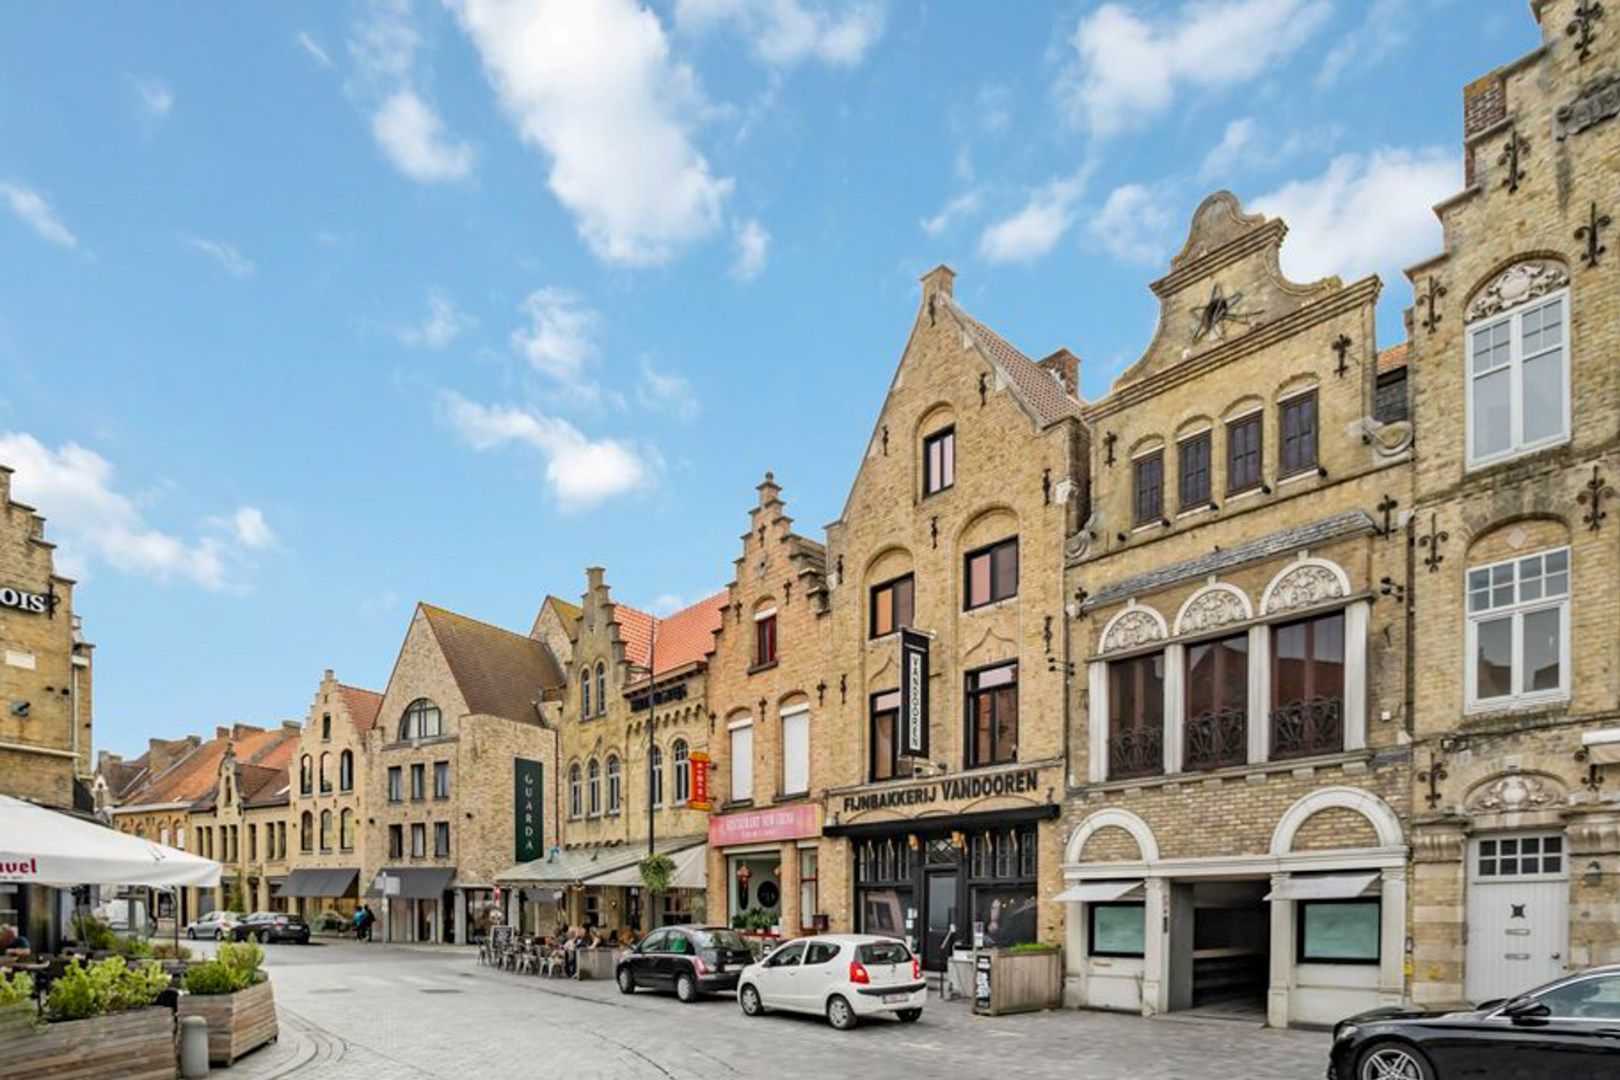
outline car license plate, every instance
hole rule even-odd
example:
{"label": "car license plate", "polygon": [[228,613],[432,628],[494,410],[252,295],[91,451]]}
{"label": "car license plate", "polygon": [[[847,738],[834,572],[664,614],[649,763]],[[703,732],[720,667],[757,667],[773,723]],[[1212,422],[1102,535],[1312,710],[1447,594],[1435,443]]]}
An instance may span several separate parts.
{"label": "car license plate", "polygon": [[905,1003],[908,999],[910,995],[903,993],[898,993],[894,994],[887,994],[883,996],[882,1001],[886,1004],[900,1004]]}
{"label": "car license plate", "polygon": [[740,972],[745,965],[739,964],[728,964],[723,966],[722,970],[727,973]]}

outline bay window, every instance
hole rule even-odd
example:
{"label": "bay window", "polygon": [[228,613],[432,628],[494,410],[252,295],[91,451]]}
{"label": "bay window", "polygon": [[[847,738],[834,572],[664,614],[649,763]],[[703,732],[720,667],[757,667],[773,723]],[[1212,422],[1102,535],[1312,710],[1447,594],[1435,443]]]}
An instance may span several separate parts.
{"label": "bay window", "polygon": [[1279,625],[1272,629],[1272,670],[1271,755],[1274,760],[1342,751],[1344,743],[1345,638],[1345,613],[1337,612]]}
{"label": "bay window", "polygon": [[1155,775],[1163,771],[1165,653],[1154,653],[1113,662],[1108,665],[1108,778],[1115,779]]}
{"label": "bay window", "polygon": [[966,680],[966,702],[968,741],[966,758],[968,767],[998,764],[1016,761],[1018,746],[1018,667],[1015,662],[968,673]]}
{"label": "bay window", "polygon": [[1246,632],[1218,639],[1199,642],[1186,646],[1186,715],[1184,723],[1184,768],[1189,771],[1211,769],[1242,764],[1247,760],[1248,637]]}
{"label": "bay window", "polygon": [[1568,292],[1561,292],[1532,304],[1527,304],[1492,321],[1473,324],[1467,328],[1468,412],[1468,464],[1478,465],[1567,440],[1569,433],[1569,374],[1567,358]]}
{"label": "bay window", "polygon": [[1467,581],[1467,698],[1471,707],[1507,706],[1568,696],[1568,633],[1570,578],[1569,548],[1560,548],[1468,570]]}

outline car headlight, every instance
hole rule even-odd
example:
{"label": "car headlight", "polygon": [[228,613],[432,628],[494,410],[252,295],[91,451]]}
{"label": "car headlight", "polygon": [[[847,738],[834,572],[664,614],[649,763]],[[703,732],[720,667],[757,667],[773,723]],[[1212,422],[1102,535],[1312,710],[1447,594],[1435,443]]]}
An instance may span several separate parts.
{"label": "car headlight", "polygon": [[1353,1025],[1343,1025],[1335,1029],[1334,1038],[1335,1042],[1342,1042],[1355,1036],[1359,1030],[1358,1026]]}

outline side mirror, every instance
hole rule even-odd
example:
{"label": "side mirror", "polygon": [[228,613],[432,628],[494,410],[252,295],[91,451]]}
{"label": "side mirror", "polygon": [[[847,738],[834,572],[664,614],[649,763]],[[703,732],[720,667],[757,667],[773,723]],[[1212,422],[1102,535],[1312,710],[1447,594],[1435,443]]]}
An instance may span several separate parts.
{"label": "side mirror", "polygon": [[1516,1024],[1537,1024],[1550,1015],[1550,1008],[1538,1000],[1531,998],[1521,998],[1509,1002],[1502,1010],[1502,1014]]}

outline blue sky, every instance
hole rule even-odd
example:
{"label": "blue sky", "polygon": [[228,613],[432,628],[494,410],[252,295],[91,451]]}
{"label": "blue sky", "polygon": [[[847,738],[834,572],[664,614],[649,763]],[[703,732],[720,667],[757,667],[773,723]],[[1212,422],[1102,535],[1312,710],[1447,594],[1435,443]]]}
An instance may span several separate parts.
{"label": "blue sky", "polygon": [[548,591],[577,598],[586,564],[604,564],[619,599],[664,610],[725,583],[760,474],[774,469],[801,529],[814,536],[838,512],[915,310],[918,274],[949,261],[964,305],[1036,357],[1065,344],[1082,356],[1086,395],[1097,397],[1146,344],[1157,312],[1149,291],[1201,197],[1219,186],[1292,223],[1284,263],[1294,277],[1384,275],[1381,339],[1396,342],[1408,291],[1397,271],[1440,243],[1428,206],[1459,186],[1461,85],[1536,44],[1525,0],[1161,0],[1126,3],[909,4],[891,0],[454,0],[263,5],[12,4],[0,36],[0,460],[18,469],[17,495],[44,511],[97,649],[97,746],[135,751],[147,737],[301,716],[324,666],[361,685],[382,686],[417,598],[523,630]]}

